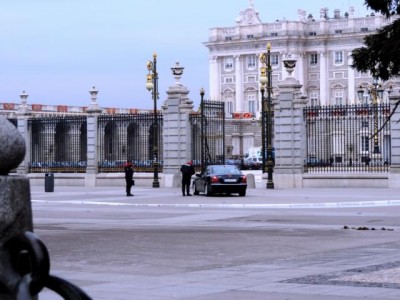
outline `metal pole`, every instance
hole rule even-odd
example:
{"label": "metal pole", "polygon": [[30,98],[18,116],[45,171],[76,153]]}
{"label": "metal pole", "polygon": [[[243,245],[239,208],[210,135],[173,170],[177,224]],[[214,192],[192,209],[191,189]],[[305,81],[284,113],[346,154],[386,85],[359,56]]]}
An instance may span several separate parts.
{"label": "metal pole", "polygon": [[204,95],[205,93],[203,87],[200,91],[201,100],[200,104],[201,122],[201,171],[202,171],[205,165],[205,159],[204,150],[205,152],[204,145]]}
{"label": "metal pole", "polygon": [[267,171],[268,175],[266,189],[274,189],[273,174],[273,168],[274,166],[272,148],[272,119],[271,102],[272,82],[272,78],[271,74],[272,72],[270,60],[270,55],[271,57],[270,51],[271,47],[268,42],[267,49],[267,75],[268,79],[267,86]]}
{"label": "metal pole", "polygon": [[374,118],[374,148],[373,153],[376,154],[380,153],[378,137],[378,97],[377,92],[378,94],[377,86],[374,86],[372,93],[373,100]]}
{"label": "metal pole", "polygon": [[265,138],[266,140],[265,131],[265,125],[266,127],[265,120],[265,100],[264,96],[265,90],[264,84],[261,84],[261,90],[260,88],[261,96],[261,137],[262,145],[261,149],[262,153],[262,173],[265,173],[266,171],[266,146],[265,148],[266,144]]}
{"label": "metal pole", "polygon": [[156,64],[157,62],[157,55],[153,53],[153,83],[154,87],[153,90],[154,112],[153,136],[153,169],[154,167],[153,182],[152,187],[155,188],[159,188],[160,186],[158,178],[158,122],[157,109],[158,87],[158,76]]}

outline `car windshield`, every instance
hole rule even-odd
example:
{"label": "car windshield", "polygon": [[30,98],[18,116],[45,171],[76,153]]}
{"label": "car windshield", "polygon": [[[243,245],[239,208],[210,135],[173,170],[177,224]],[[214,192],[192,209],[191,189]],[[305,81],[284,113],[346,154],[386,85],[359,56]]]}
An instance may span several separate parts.
{"label": "car windshield", "polygon": [[210,172],[211,170],[211,174],[220,175],[232,174],[236,175],[240,175],[241,173],[241,172],[237,167],[229,165],[219,165],[217,166],[212,166]]}

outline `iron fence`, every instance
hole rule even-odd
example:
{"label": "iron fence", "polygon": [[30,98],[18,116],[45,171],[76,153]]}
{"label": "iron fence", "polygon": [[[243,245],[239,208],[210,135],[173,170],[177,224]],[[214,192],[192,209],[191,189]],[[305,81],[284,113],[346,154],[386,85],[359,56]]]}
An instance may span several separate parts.
{"label": "iron fence", "polygon": [[87,158],[87,125],[86,116],[49,116],[47,117],[34,118],[28,120],[28,130],[31,136],[31,156],[29,166],[29,172],[34,173],[44,173],[48,172],[61,173],[82,173],[86,172]]}
{"label": "iron fence", "polygon": [[[154,172],[153,164],[154,130],[155,122],[153,113],[139,113],[137,114],[100,115],[98,119],[99,155],[99,163],[98,168],[99,172],[104,173],[123,172],[123,166],[126,160],[131,160],[134,165],[135,172]],[[159,152],[158,162],[159,167],[157,171],[162,172],[163,164],[163,151],[162,134],[163,115],[159,112],[157,118],[156,139],[158,137]]]}
{"label": "iron fence", "polygon": [[225,118],[224,103],[216,101],[208,101],[201,99],[200,112],[191,114],[190,116],[192,139],[192,156],[196,170],[201,170],[204,166],[212,164],[225,164]]}
{"label": "iron fence", "polygon": [[391,145],[390,122],[386,122],[390,113],[390,105],[385,103],[380,104],[312,107],[308,107],[304,109],[304,117],[306,125],[307,143],[307,156],[304,162],[305,172],[388,172],[391,162]]}
{"label": "iron fence", "polygon": [[189,118],[191,126],[192,147],[191,150],[191,157],[193,161],[193,165],[197,173],[201,171],[202,161],[202,156],[201,151],[202,147],[201,130],[201,114],[199,113],[193,113],[189,115]]}

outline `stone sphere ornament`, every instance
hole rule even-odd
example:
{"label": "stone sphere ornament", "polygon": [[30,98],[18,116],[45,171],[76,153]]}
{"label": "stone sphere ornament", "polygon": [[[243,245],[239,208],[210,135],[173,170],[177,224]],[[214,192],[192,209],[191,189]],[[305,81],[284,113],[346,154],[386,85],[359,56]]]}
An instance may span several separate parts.
{"label": "stone sphere ornament", "polygon": [[24,159],[26,150],[25,146],[25,142],[22,136],[14,125],[3,116],[0,116],[0,175],[8,175],[9,171],[17,167]]}

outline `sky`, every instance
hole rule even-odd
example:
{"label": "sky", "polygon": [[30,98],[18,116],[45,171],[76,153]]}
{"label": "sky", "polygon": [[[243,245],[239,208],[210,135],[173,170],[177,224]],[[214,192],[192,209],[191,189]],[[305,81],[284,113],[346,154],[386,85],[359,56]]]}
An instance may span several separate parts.
{"label": "sky", "polygon": [[185,69],[181,81],[190,91],[189,97],[197,107],[200,101],[199,90],[204,87],[207,100],[209,83],[208,49],[202,44],[207,41],[210,28],[235,26],[235,18],[253,2],[262,22],[272,22],[278,19],[297,20],[297,10],[302,9],[319,19],[320,8],[327,7],[331,16],[334,9],[340,9],[343,15],[351,5],[355,7],[355,16],[364,16],[369,13],[364,5],[364,0],[309,0],[305,1],[293,0],[204,0],[200,1],[176,0],[70,0],[66,1],[44,0],[0,0],[0,103],[20,103],[19,96],[24,89],[29,96],[28,104],[87,106],[91,103],[89,91],[94,85],[98,91],[98,104],[103,107],[150,109],[154,106],[151,94],[145,87],[147,71],[146,62],[153,59],[153,53],[157,53],[157,69],[159,76],[159,107],[163,104],[167,97],[166,90],[175,82],[170,69],[178,60]]}

